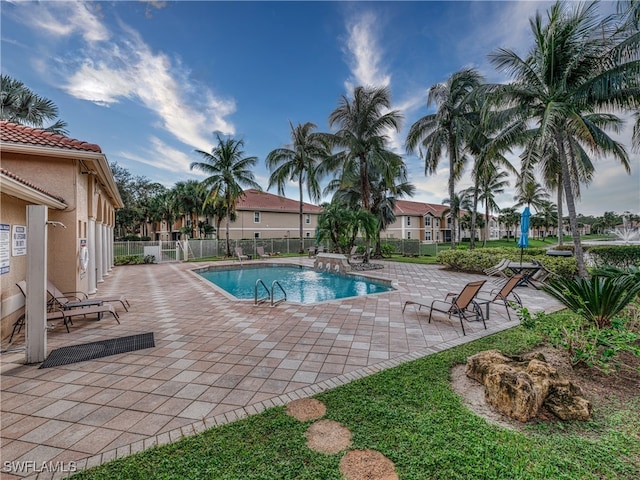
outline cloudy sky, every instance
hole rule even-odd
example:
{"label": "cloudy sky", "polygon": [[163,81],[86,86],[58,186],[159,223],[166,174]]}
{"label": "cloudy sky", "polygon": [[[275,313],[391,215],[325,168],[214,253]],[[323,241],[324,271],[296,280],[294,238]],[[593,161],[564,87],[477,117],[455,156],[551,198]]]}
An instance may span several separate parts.
{"label": "cloudy sky", "polygon": [[[260,158],[255,173],[257,182],[266,188],[269,174],[263,163],[269,151],[289,143],[289,123],[314,122],[320,131],[329,131],[327,119],[342,95],[349,95],[357,85],[389,86],[394,108],[403,112],[403,130],[391,137],[391,147],[404,157],[417,190],[413,200],[438,203],[447,197],[447,160],[443,157],[437,175],[425,176],[423,161],[403,152],[404,137],[411,124],[426,113],[427,89],[463,67],[477,67],[490,83],[507,80],[488,63],[487,54],[502,46],[524,56],[533,44],[528,20],[539,10],[545,12],[550,3],[529,1],[463,2],[171,2],[167,1],[101,2],[1,2],[2,72],[22,81],[34,91],[56,102],[73,138],[99,144],[109,160],[169,187],[180,180],[205,178],[189,169],[189,163],[200,160],[194,149],[211,151],[217,132],[245,140],[245,153]],[[597,159],[595,181],[584,190],[577,211],[600,216],[605,210],[640,212],[640,156],[631,152],[632,175],[608,158]],[[501,208],[514,205],[511,189],[498,198]],[[618,135],[622,143],[629,144],[631,125]],[[612,11],[615,5],[605,1],[599,6],[603,14]],[[457,189],[471,185],[466,175]],[[293,186],[287,192],[292,199],[298,196]]]}

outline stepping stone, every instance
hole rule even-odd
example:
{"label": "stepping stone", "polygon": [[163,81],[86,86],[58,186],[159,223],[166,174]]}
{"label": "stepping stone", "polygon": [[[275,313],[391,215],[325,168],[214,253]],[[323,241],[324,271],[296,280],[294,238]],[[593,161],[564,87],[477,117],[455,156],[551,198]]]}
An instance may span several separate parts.
{"label": "stepping stone", "polygon": [[339,423],[332,420],[321,420],[310,425],[305,434],[307,438],[307,446],[312,450],[328,454],[335,454],[347,448],[351,445],[351,432]]}
{"label": "stepping stone", "polygon": [[342,459],[339,467],[340,471],[346,480],[398,480],[398,475],[395,471],[395,467],[392,461],[379,452],[368,449],[366,450],[353,450],[348,452]]}
{"label": "stepping stone", "polygon": [[291,416],[302,422],[318,419],[325,415],[326,411],[326,408],[324,404],[318,400],[310,398],[305,398],[292,401],[286,407],[286,413]]}

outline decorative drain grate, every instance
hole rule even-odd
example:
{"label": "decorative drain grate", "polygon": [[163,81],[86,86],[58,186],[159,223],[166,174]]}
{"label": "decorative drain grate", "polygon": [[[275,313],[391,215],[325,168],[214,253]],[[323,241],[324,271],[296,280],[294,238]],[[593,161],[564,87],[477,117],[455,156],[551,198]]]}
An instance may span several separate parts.
{"label": "decorative drain grate", "polygon": [[45,361],[41,364],[39,368],[47,368],[69,364],[108,356],[123,353],[154,347],[155,346],[153,333],[144,333],[130,336],[64,347],[52,351]]}

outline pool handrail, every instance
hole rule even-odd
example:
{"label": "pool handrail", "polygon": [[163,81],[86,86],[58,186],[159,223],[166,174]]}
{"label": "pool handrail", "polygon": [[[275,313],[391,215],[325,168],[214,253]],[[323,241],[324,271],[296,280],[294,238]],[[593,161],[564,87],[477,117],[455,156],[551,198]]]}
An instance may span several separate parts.
{"label": "pool handrail", "polygon": [[[266,285],[262,280],[263,279],[258,279],[256,282],[254,289],[254,305],[257,305],[261,303],[265,303],[267,300],[271,299],[271,302],[273,302],[273,298],[272,294],[269,289]],[[259,299],[258,298],[258,289],[259,285],[262,285],[265,290],[266,290],[267,294],[268,295]]]}
{"label": "pool handrail", "polygon": [[[278,280],[274,280],[272,283],[271,294],[270,293],[271,301],[271,305],[272,307],[282,302],[286,301],[287,297],[286,291],[284,289],[281,285]],[[284,298],[279,299],[278,301],[274,302],[274,297],[275,285],[276,287],[277,285],[284,295]]]}

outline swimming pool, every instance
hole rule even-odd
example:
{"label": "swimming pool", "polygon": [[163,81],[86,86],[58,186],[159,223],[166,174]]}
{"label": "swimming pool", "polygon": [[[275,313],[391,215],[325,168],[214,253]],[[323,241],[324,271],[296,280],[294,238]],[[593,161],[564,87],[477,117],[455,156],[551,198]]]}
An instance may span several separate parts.
{"label": "swimming pool", "polygon": [[[277,280],[286,292],[288,301],[306,304],[370,294],[395,290],[390,284],[379,281],[373,281],[362,277],[319,272],[305,267],[280,265],[278,266],[265,266],[255,267],[247,266],[235,268],[212,268],[195,271],[201,276],[224,290],[238,299],[254,299],[254,291],[257,280],[262,280],[267,287],[271,288],[273,280]],[[283,297],[276,287],[275,301]],[[266,291],[261,287],[258,292],[259,297],[266,295]]]}

